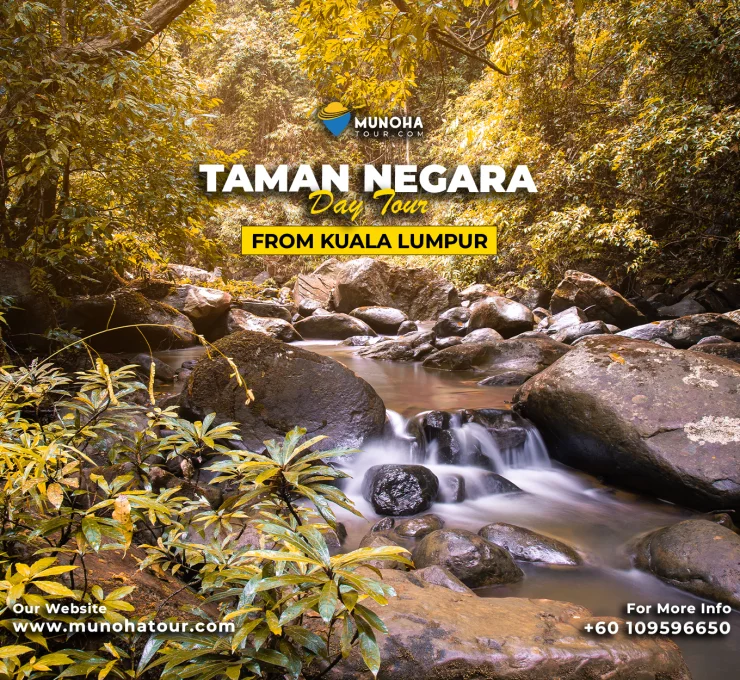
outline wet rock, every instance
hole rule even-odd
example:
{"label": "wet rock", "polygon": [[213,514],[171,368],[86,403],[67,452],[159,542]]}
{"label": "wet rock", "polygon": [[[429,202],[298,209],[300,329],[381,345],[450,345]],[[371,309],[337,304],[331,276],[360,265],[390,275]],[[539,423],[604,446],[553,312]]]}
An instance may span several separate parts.
{"label": "wet rock", "polygon": [[344,346],[348,346],[363,347],[375,344],[384,340],[382,337],[376,336],[365,336],[362,335],[358,336],[352,336],[342,341],[340,344]]}
{"label": "wet rock", "polygon": [[405,335],[409,333],[415,332],[419,330],[418,325],[413,321],[404,321],[399,327],[397,331],[398,336]]}
{"label": "wet rock", "polygon": [[416,517],[400,522],[396,522],[393,532],[400,536],[410,538],[420,538],[434,531],[441,529],[445,526],[444,520],[440,517],[434,514],[429,514]]}
{"label": "wet rock", "polygon": [[518,301],[525,306],[532,310],[539,308],[546,308],[549,306],[552,295],[552,291],[536,287],[530,287],[519,297]]}
{"label": "wet rock", "polygon": [[370,531],[376,533],[380,533],[387,532],[391,531],[394,527],[396,521],[394,517],[384,517],[378,521],[371,527]]}
{"label": "wet rock", "polygon": [[424,367],[445,370],[476,370],[491,373],[498,373],[508,370],[514,370],[533,374],[537,373],[553,363],[570,350],[569,346],[547,338],[523,338],[501,341],[494,344],[486,343],[466,343],[438,351],[425,359]]}
{"label": "wet rock", "polygon": [[710,521],[694,519],[684,521],[658,530],[642,538],[635,547],[634,562],[638,568],[652,573],[670,584],[699,596],[730,604],[736,609],[740,608],[740,537],[730,529]]}
{"label": "wet rock", "polygon": [[478,409],[474,410],[465,410],[461,412],[461,417],[464,423],[473,423],[484,427],[495,443],[498,448],[503,450],[516,448],[521,446],[525,443],[527,435],[527,425],[523,418],[518,414],[506,409]]}
{"label": "wet rock", "polygon": [[740,281],[736,280],[720,280],[712,283],[709,288],[724,299],[730,311],[740,309]]}
{"label": "wet rock", "polygon": [[462,338],[455,336],[448,336],[450,337],[436,338],[434,341],[434,347],[438,350],[443,349],[457,345],[461,344],[463,342]]}
{"label": "wet rock", "polygon": [[207,330],[221,317],[228,311],[232,301],[231,295],[225,291],[188,284],[184,285],[168,286],[167,294],[163,296],[149,296],[145,290],[140,290],[145,295],[177,310],[189,318],[200,333]]}
{"label": "wet rock", "polygon": [[386,417],[384,404],[371,386],[337,361],[294,346],[288,345],[260,333],[242,330],[215,343],[225,356],[235,361],[246,384],[254,392],[255,400],[246,406],[244,391],[229,377],[234,371],[220,355],[212,353],[213,358],[204,357],[196,365],[181,398],[181,413],[193,419],[201,420],[209,413],[215,411],[219,421],[238,421],[245,446],[254,451],[260,451],[265,440],[282,438],[287,431],[299,424],[308,430],[307,436],[326,435],[327,439],[317,448],[357,447],[369,438],[382,435]]}
{"label": "wet rock", "polygon": [[291,324],[281,319],[268,317],[262,317],[240,309],[235,308],[229,310],[222,322],[214,327],[209,337],[220,338],[241,331],[251,331],[261,333],[284,342],[292,342],[302,340],[301,336]]}
{"label": "wet rock", "polygon": [[705,313],[707,308],[695,300],[690,298],[685,298],[674,305],[658,307],[657,314],[660,319],[672,319],[684,316]]}
{"label": "wet rock", "polygon": [[537,327],[537,331],[541,331],[551,335],[571,327],[578,326],[589,321],[586,315],[579,307],[570,307],[554,315],[550,315],[538,323]]}
{"label": "wet rock", "polygon": [[[650,636],[596,636],[582,632],[585,625],[614,619],[593,616],[586,608],[570,603],[524,598],[483,598],[434,585],[420,579],[417,572],[383,571],[383,580],[399,594],[385,606],[368,603],[388,627],[389,635],[378,636],[381,662],[378,680],[459,680],[464,677],[485,680],[593,680],[597,678],[615,680],[690,680],[690,674],[676,645],[667,639]],[[353,680],[369,676],[359,653],[355,652],[327,675],[327,680]]]}
{"label": "wet rock", "polygon": [[598,320],[577,325],[566,328],[557,332],[552,336],[554,340],[567,344],[571,344],[575,341],[585,336],[601,334],[608,334],[611,332],[603,321]]}
{"label": "wet rock", "polygon": [[716,335],[714,336],[709,336],[702,339],[698,342],[692,348],[697,347],[708,344],[723,343],[727,343],[731,341],[723,336]]}
{"label": "wet rock", "polygon": [[313,315],[297,323],[295,328],[302,337],[313,339],[340,340],[359,335],[373,336],[377,333],[362,321],[346,314],[325,314],[319,315],[315,311]]}
{"label": "wet rock", "polygon": [[84,336],[109,329],[114,329],[90,339],[89,343],[98,350],[117,352],[148,351],[192,346],[196,341],[195,329],[189,318],[172,307],[146,297],[136,290],[122,289],[116,293],[77,298],[72,301],[67,313],[66,324],[70,327],[82,329]]}
{"label": "wet rock", "polygon": [[429,584],[439,586],[455,592],[464,593],[474,595],[474,592],[461,581],[449,570],[439,565],[430,565],[430,566],[415,570],[412,576],[413,579],[420,579]]}
{"label": "wet rock", "polygon": [[655,339],[648,341],[659,346],[670,349],[676,349],[671,344],[660,338],[655,338]]}
{"label": "wet rock", "polygon": [[534,320],[538,327],[544,321],[548,319],[552,316],[548,310],[542,307],[538,307],[533,310],[533,316]]}
{"label": "wet rock", "polygon": [[737,398],[740,366],[727,360],[697,352],[679,351],[615,335],[588,338],[551,367],[528,381],[518,392],[516,409],[535,422],[546,440],[551,455],[564,463],[661,498],[701,508],[740,508],[740,402]]}
{"label": "wet rock", "polygon": [[723,343],[698,344],[690,348],[689,351],[695,351],[724,358],[740,364],[740,342],[727,342]]}
{"label": "wet rock", "polygon": [[664,339],[677,348],[688,348],[697,343],[703,338],[714,335],[720,335],[733,342],[740,341],[740,324],[732,318],[730,314],[722,315],[709,313],[690,316],[685,316],[672,321],[670,328],[670,336]]}
{"label": "wet rock", "polygon": [[129,362],[136,365],[142,369],[138,372],[145,383],[148,382],[152,363],[155,367],[155,381],[167,383],[171,383],[175,378],[175,372],[168,364],[157,358],[145,353],[141,353],[133,357]]}
{"label": "wet rock", "polygon": [[527,372],[511,370],[513,371],[504,371],[488,377],[478,383],[481,386],[497,387],[504,386],[518,386],[524,384],[533,375]]}
{"label": "wet rock", "polygon": [[293,290],[293,297],[300,313],[305,316],[309,316],[318,308],[328,308],[331,296],[341,265],[337,260],[332,258],[324,262],[310,274],[302,274],[297,277]]}
{"label": "wet rock", "polygon": [[570,546],[556,539],[542,535],[526,528],[506,523],[494,523],[485,526],[479,530],[478,534],[490,542],[500,546],[509,552],[515,560],[553,564],[574,566],[582,564],[582,560],[579,554]]}
{"label": "wet rock", "polygon": [[491,294],[496,294],[492,287],[486,284],[472,284],[459,293],[459,297],[461,301],[472,303]]}
{"label": "wet rock", "polygon": [[590,322],[598,320],[624,328],[628,328],[644,323],[646,319],[643,313],[625,298],[597,278],[585,273],[574,270],[569,270],[554,292],[550,304],[550,309],[556,314],[574,306],[584,310]]}
{"label": "wet rock", "polygon": [[465,335],[470,314],[469,309],[462,307],[454,307],[442,313],[433,328],[435,335],[440,338],[452,336],[461,336]]}
{"label": "wet rock", "polygon": [[446,568],[466,585],[472,588],[498,584],[513,583],[522,579],[523,573],[514,562],[508,552],[471,532],[458,529],[441,529],[433,532],[425,536],[413,551],[413,560],[418,569],[437,564]]}
{"label": "wet rock", "polygon": [[480,328],[469,332],[462,340],[462,342],[467,344],[476,343],[495,343],[504,339],[502,335],[492,328]]}
{"label": "wet rock", "polygon": [[436,501],[444,503],[462,503],[466,498],[466,488],[464,476],[457,474],[439,474],[439,491]]}
{"label": "wet rock", "polygon": [[308,298],[303,298],[300,302],[297,307],[298,313],[303,318],[310,316],[317,310],[323,308],[320,302],[314,299]]}
{"label": "wet rock", "polygon": [[646,341],[651,341],[658,339],[668,342],[668,338],[671,336],[672,322],[668,321],[655,321],[650,323],[634,327],[617,333],[616,335]]}
{"label": "wet rock", "polygon": [[290,308],[285,305],[271,301],[248,299],[241,299],[232,304],[233,306],[259,317],[265,317],[281,319],[287,322],[291,322],[292,318]]}
{"label": "wet rock", "polygon": [[418,514],[428,509],[436,498],[439,486],[437,477],[426,467],[419,465],[385,464],[371,467],[365,474],[363,481],[363,497],[372,504],[375,512],[382,515],[402,516]]}
{"label": "wet rock", "polygon": [[169,264],[168,269],[179,279],[186,279],[195,284],[212,283],[221,278],[221,273],[220,268],[216,268],[213,272],[187,265],[177,264]]}
{"label": "wet rock", "polygon": [[491,328],[497,331],[505,338],[509,338],[522,332],[532,330],[534,323],[534,318],[531,311],[521,304],[500,296],[489,296],[478,301],[471,306],[468,328],[472,330],[483,328]]}
{"label": "wet rock", "polygon": [[486,472],[481,475],[480,480],[483,495],[496,495],[516,493],[522,493],[522,490],[512,482],[499,474],[491,472]]}
{"label": "wet rock", "polygon": [[[371,531],[362,538],[359,548],[380,548],[390,546],[398,546],[399,544],[386,535],[381,533]],[[376,560],[370,560],[365,564],[380,569],[384,569],[405,570],[406,566],[401,563],[390,560],[378,559]]]}
{"label": "wet rock", "polygon": [[352,311],[350,315],[361,320],[371,327],[374,331],[384,334],[396,334],[400,325],[408,319],[405,313],[397,309],[386,307],[361,307]]}
{"label": "wet rock", "polygon": [[378,360],[397,361],[418,361],[434,351],[433,345],[434,335],[431,331],[419,331],[415,333],[410,333],[395,339],[385,340],[357,352],[364,357]]}

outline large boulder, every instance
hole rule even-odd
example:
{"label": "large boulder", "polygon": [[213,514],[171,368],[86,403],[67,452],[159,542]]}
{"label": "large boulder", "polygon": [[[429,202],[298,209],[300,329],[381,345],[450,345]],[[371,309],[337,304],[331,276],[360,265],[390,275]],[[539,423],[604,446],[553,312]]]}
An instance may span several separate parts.
{"label": "large boulder", "polygon": [[274,301],[250,299],[238,299],[232,306],[260,317],[264,317],[281,319],[291,323],[292,317],[289,307]]}
{"label": "large boulder", "polygon": [[672,305],[662,306],[657,309],[657,316],[661,319],[672,319],[690,315],[701,314],[707,312],[707,308],[696,300],[691,298],[684,298],[684,299]]}
{"label": "large boulder", "polygon": [[714,522],[700,519],[692,519],[659,529],[638,540],[634,550],[634,564],[639,568],[652,573],[670,584],[699,596],[729,604],[740,610],[740,536],[732,530]]}
{"label": "large boulder", "polygon": [[613,324],[622,328],[628,328],[643,323],[647,320],[643,313],[620,294],[595,277],[585,273],[573,270],[569,270],[554,292],[550,304],[550,308],[554,314],[575,306],[585,310],[589,320],[601,320],[609,324]]}
{"label": "large boulder", "polygon": [[200,332],[206,331],[221,317],[228,311],[231,304],[231,295],[227,292],[217,289],[188,284],[178,285],[172,285],[167,282],[149,281],[136,285],[136,289],[147,297],[174,308],[186,316],[192,321],[195,328]]}
{"label": "large boulder", "polygon": [[516,396],[517,409],[539,426],[553,457],[575,467],[661,498],[702,508],[740,508],[740,401],[737,396],[740,379],[740,366],[730,361],[696,352],[686,352],[614,335],[587,338],[552,366],[525,383]]}
{"label": "large boulder", "polygon": [[[737,311],[722,315],[714,313],[709,313],[686,316],[671,320],[666,320],[642,325],[617,333],[620,336],[643,340],[650,340],[661,339],[678,348],[686,349],[696,344],[706,337],[715,336],[721,336],[730,341],[740,341],[740,315]],[[739,318],[734,318],[737,313]]]}
{"label": "large boulder", "polygon": [[463,307],[454,307],[442,313],[439,317],[433,329],[436,336],[442,338],[453,336],[461,336],[465,335],[467,328],[467,324],[470,317],[470,309]]}
{"label": "large boulder", "polygon": [[482,328],[473,330],[466,334],[462,341],[464,344],[479,343],[495,343],[504,339],[503,336],[492,328]]}
{"label": "large boulder", "polygon": [[445,370],[473,370],[484,371],[490,374],[515,370],[533,375],[545,369],[570,350],[569,346],[547,338],[532,338],[526,338],[506,340],[495,343],[462,344],[445,349],[430,355],[424,362],[424,367]]}
{"label": "large boulder", "polygon": [[423,268],[394,267],[382,261],[371,258],[360,258],[339,264],[331,297],[331,303],[338,312],[350,312],[358,307],[367,306],[385,306],[402,310],[410,319],[429,319],[438,317],[440,313],[459,304],[457,292],[453,285],[430,270]]}
{"label": "large boulder", "polygon": [[433,345],[434,335],[431,331],[418,331],[401,336],[396,339],[391,339],[378,342],[358,352],[362,357],[380,360],[397,361],[418,361],[434,351],[435,349]]}
{"label": "large boulder", "polygon": [[582,560],[580,556],[573,548],[559,540],[543,535],[523,527],[501,522],[487,525],[480,529],[478,534],[486,540],[503,548],[509,552],[515,560],[561,565],[574,566],[582,564]]}
{"label": "large boulder", "polygon": [[591,335],[609,334],[610,330],[603,321],[598,320],[567,327],[557,332],[553,336],[554,340],[567,344],[571,344],[575,341],[583,337]]}
{"label": "large boulder", "polygon": [[570,307],[554,315],[547,315],[538,322],[537,331],[553,335],[560,331],[587,323],[587,316],[579,307]]}
{"label": "large boulder", "polygon": [[312,339],[341,340],[354,336],[375,336],[376,332],[364,322],[347,314],[337,313],[330,313],[318,315],[314,313],[313,315],[296,323],[294,328],[303,338]]}
{"label": "large boulder", "polygon": [[314,310],[319,307],[327,309],[331,296],[341,265],[337,260],[332,258],[324,262],[310,274],[302,274],[297,277],[293,290],[293,297],[300,313],[306,316],[309,309]]}
{"label": "large boulder", "polygon": [[523,332],[532,330],[534,323],[534,318],[530,309],[519,303],[501,296],[492,295],[482,299],[474,303],[470,309],[470,319],[467,327],[471,330],[483,328],[491,328],[497,331],[505,338],[509,338]]}
{"label": "large boulder", "polygon": [[[309,436],[326,435],[327,439],[319,444],[320,448],[342,446],[357,447],[368,439],[382,434],[386,417],[384,404],[371,386],[337,361],[294,346],[287,345],[264,334],[250,331],[239,331],[215,343],[218,352],[211,352],[211,358],[204,357],[196,365],[181,396],[181,412],[190,418],[201,419],[210,412],[216,412],[219,421],[238,421],[245,444],[252,450],[261,450],[265,440],[279,438],[295,426],[306,427]],[[233,370],[224,357],[230,357],[236,364],[246,384],[254,393],[254,400],[246,405],[244,388],[239,386],[231,376]]]}
{"label": "large boulder", "polygon": [[740,364],[740,342],[726,342],[724,343],[716,343],[698,344],[690,348],[690,351],[696,351],[724,358]]}
{"label": "large boulder", "polygon": [[122,289],[114,293],[77,298],[72,301],[67,313],[66,322],[67,327],[82,329],[83,335],[100,334],[89,339],[89,343],[97,349],[114,352],[149,351],[192,346],[197,341],[195,329],[189,318],[172,307],[146,297],[140,292],[130,289]]}
{"label": "large boulder", "polygon": [[[689,680],[691,676],[675,643],[667,639],[651,636],[628,636],[623,632],[616,635],[600,636],[584,632],[584,626],[614,620],[609,617],[596,617],[579,605],[549,600],[518,598],[485,598],[433,584],[417,571],[382,570],[383,580],[398,593],[384,607],[368,600],[369,605],[386,624],[389,634],[378,636],[381,662],[378,680],[459,680],[463,678],[490,680]],[[358,650],[351,656],[326,674],[327,680],[358,680],[370,677]]]}
{"label": "large boulder", "polygon": [[359,307],[351,312],[351,316],[361,320],[368,325],[375,331],[379,333],[392,335],[397,333],[398,329],[404,321],[408,320],[407,315],[400,310],[390,307],[369,306],[371,307]]}
{"label": "large boulder", "polygon": [[259,332],[284,342],[301,341],[302,337],[290,323],[282,319],[256,315],[238,308],[233,308],[227,313],[221,322],[214,327],[214,337],[222,337],[240,331],[250,331]]}
{"label": "large boulder", "polygon": [[57,325],[53,308],[46,293],[35,291],[32,285],[30,269],[24,264],[0,259],[0,297],[12,298],[12,307],[5,312],[5,320],[7,327],[3,329],[4,339],[20,350],[45,350],[49,345],[44,337],[46,330]]}
{"label": "large boulder", "polygon": [[394,464],[372,466],[366,471],[362,486],[363,497],[371,503],[375,512],[382,515],[400,516],[413,515],[427,510],[437,497],[439,485],[437,477],[426,467],[419,465]]}
{"label": "large boulder", "polygon": [[434,565],[445,567],[466,585],[472,588],[517,582],[523,578],[523,574],[507,551],[471,532],[459,529],[441,529],[428,534],[418,543],[413,552],[413,560],[416,567],[422,568]]}

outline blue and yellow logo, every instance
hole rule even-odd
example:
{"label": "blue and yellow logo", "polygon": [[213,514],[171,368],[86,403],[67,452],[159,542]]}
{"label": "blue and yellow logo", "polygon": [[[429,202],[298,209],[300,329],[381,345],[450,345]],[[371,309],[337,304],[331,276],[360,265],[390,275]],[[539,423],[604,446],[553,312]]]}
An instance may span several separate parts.
{"label": "blue and yellow logo", "polygon": [[338,136],[342,133],[349,123],[351,118],[351,112],[343,105],[339,102],[332,102],[319,109],[318,117],[326,127],[334,136]]}

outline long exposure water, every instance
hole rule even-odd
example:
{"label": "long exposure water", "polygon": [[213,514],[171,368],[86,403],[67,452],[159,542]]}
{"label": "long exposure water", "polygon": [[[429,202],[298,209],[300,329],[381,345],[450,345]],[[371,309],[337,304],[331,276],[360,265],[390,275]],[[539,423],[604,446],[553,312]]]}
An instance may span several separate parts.
{"label": "long exposure water", "polygon": [[[528,429],[525,443],[514,450],[500,450],[484,427],[470,423],[450,423],[455,437],[464,450],[476,450],[489,460],[488,466],[524,490],[524,494],[487,495],[479,481],[486,470],[471,464],[440,465],[433,444],[422,451],[407,430],[407,418],[428,410],[500,409],[509,407],[516,388],[491,388],[477,386],[478,376],[462,372],[429,371],[417,363],[382,362],[360,358],[356,349],[331,342],[303,342],[295,344],[340,361],[374,387],[386,404],[390,426],[383,439],[370,443],[346,465],[352,477],[344,489],[365,517],[363,521],[346,512],[337,513],[349,531],[346,548],[354,548],[378,517],[361,493],[362,478],[369,467],[384,463],[422,462],[437,474],[457,474],[465,479],[466,501],[455,503],[435,503],[427,512],[440,515],[449,528],[464,528],[475,532],[491,522],[509,522],[560,539],[576,548],[584,559],[584,566],[570,567],[521,564],[526,577],[517,584],[480,589],[477,594],[486,597],[521,597],[563,600],[584,605],[597,615],[626,617],[625,603],[699,604],[701,600],[631,567],[624,545],[638,534],[694,516],[692,511],[601,484],[594,478],[551,461],[535,427]],[[727,680],[740,677],[740,612],[720,619],[730,621],[734,631],[728,636],[675,636],[695,680]],[[202,353],[200,349],[158,353],[159,357],[176,367]],[[632,619],[647,621],[647,616]]]}

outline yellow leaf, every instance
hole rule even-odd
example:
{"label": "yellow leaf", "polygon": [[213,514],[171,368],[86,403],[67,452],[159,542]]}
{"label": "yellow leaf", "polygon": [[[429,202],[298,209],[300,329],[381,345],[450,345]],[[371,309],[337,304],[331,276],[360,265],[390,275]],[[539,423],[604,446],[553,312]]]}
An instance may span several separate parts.
{"label": "yellow leaf", "polygon": [[625,364],[625,362],[624,358],[619,355],[615,353],[610,353],[609,356],[613,361],[621,364]]}

